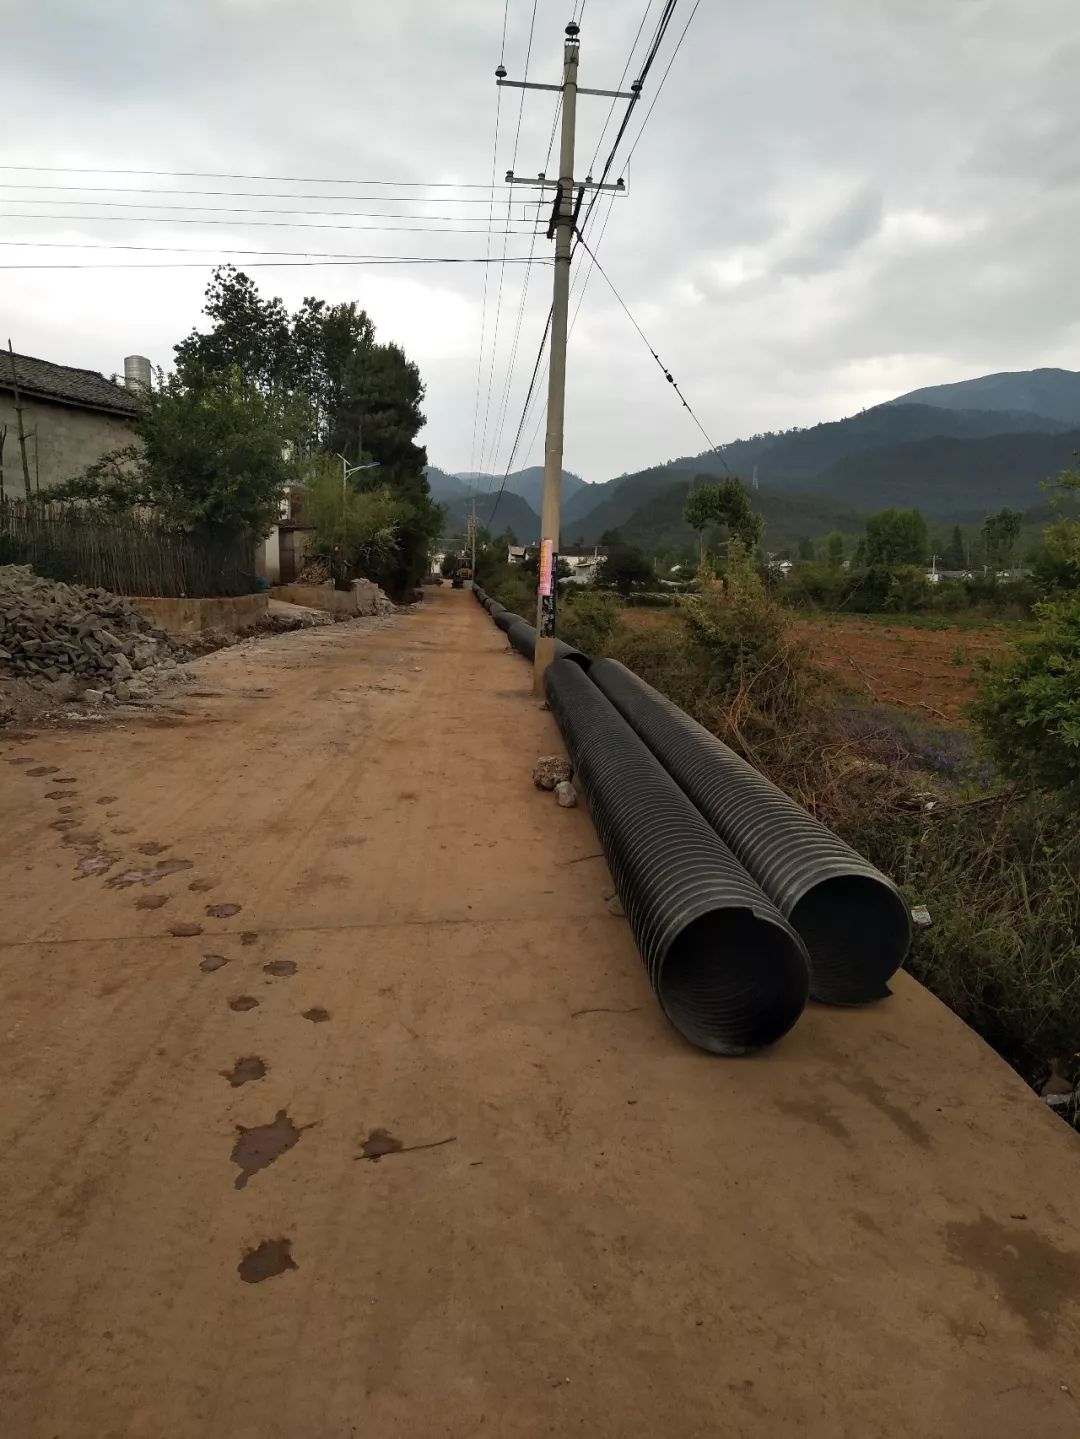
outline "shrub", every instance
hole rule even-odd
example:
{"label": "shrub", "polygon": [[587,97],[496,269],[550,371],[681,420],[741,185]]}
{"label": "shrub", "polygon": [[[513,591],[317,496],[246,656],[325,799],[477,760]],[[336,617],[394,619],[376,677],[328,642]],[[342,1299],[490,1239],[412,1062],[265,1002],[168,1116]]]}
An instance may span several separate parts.
{"label": "shrub", "polygon": [[793,607],[808,608],[837,609],[840,605],[849,585],[848,576],[841,570],[822,565],[806,564],[793,569],[786,580],[777,581],[776,595],[785,603]]}
{"label": "shrub", "polygon": [[603,657],[609,653],[613,637],[620,621],[621,606],[613,596],[576,589],[561,601],[557,617],[557,631],[560,637],[592,657]]}
{"label": "shrub", "polygon": [[974,710],[992,756],[1006,776],[1021,785],[1067,792],[1073,798],[1080,797],[1080,592],[1072,591],[1058,599],[1034,606],[1039,628],[1034,638],[1022,643],[1018,657],[988,674]]}
{"label": "shrub", "polygon": [[479,580],[487,592],[510,610],[528,619],[530,623],[534,622],[536,606],[536,581],[519,566],[503,563],[493,565],[480,571]]}
{"label": "shrub", "polygon": [[1080,1043],[1080,828],[1043,796],[1016,801],[1010,797],[943,808],[939,813],[853,810],[837,829],[903,887],[911,902],[928,904],[933,926],[917,934],[907,968],[1031,1082],[1044,1075],[1052,1058],[1074,1056]]}

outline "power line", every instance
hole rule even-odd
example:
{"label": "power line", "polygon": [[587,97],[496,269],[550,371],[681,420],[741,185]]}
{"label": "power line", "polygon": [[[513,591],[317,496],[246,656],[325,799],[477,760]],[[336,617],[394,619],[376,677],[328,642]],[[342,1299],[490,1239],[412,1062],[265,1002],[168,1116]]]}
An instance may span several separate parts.
{"label": "power line", "polygon": [[[258,256],[280,256],[325,259],[409,259],[422,260],[427,257],[358,256],[354,254],[316,251],[284,251],[247,249],[236,247],[214,247],[154,246],[138,244],[90,244],[72,241],[67,242],[24,240],[0,240],[0,246],[37,249],[44,248],[59,248],[80,250],[131,251],[163,253],[214,254],[222,253]],[[507,263],[528,263],[534,259],[531,253],[527,256],[507,256]],[[535,263],[548,264],[552,262],[542,260]],[[478,257],[473,263],[479,263],[483,257]]]}
{"label": "power line", "polygon": [[[633,59],[634,54],[652,4],[652,0],[646,0],[646,5],[618,84],[617,89],[621,89]],[[535,387],[536,371],[534,371],[533,379],[526,397],[510,462],[512,464],[514,453],[520,441],[522,430],[527,422]],[[560,91],[552,124],[544,167],[546,173],[550,159],[562,104],[562,95]],[[593,168],[617,102],[613,99],[594,151],[592,160],[589,167],[590,173]],[[517,336],[520,332],[527,293],[529,274],[527,270],[523,287],[521,301],[519,307],[512,358],[516,352],[517,342]],[[496,454],[501,444],[502,427],[505,417],[505,411],[508,407],[509,391],[512,375],[512,367],[508,375],[506,390],[504,396],[504,417],[499,423],[499,430],[496,445]],[[582,229],[591,213],[597,197],[601,192],[596,190],[591,197],[585,220],[582,221]],[[529,443],[527,453],[531,452],[540,423],[539,418]],[[605,229],[613,207],[615,196],[612,194],[604,224]],[[580,308],[581,302],[579,297],[578,305],[570,329],[571,333]],[[606,176],[611,163],[610,156],[608,166],[605,170],[603,180]],[[545,360],[543,368],[545,375],[547,370],[547,363]],[[575,15],[578,15],[577,7],[575,3]],[[584,285],[580,294],[583,299]],[[584,14],[584,3],[580,13]],[[585,282],[587,286],[588,276],[587,272]],[[631,108],[635,101],[631,101]],[[549,313],[549,326],[551,317]],[[509,471],[508,464],[507,475]]]}
{"label": "power line", "polygon": [[526,416],[530,405],[541,363],[543,359],[554,312],[553,305],[549,310],[535,361],[523,410],[515,438],[499,490],[488,516],[488,527],[493,523],[494,517],[504,492],[506,484],[520,440]]}
{"label": "power line", "polygon": [[[225,225],[237,228],[309,228],[342,231],[378,231],[402,233],[430,233],[472,235],[488,235],[502,232],[483,229],[441,228],[434,226],[334,225],[312,222],[256,221],[204,218],[172,218],[157,216],[105,216],[30,214],[14,214],[0,213],[0,220],[32,220],[69,221],[80,224],[119,223],[136,225],[147,224],[188,225]],[[518,230],[513,233],[528,234],[529,230]]]}
{"label": "power line", "polygon": [[[500,261],[482,257],[411,257],[355,258],[345,259],[317,259],[290,261],[263,261],[245,262],[245,269],[260,268],[335,266],[452,264],[489,265]],[[175,268],[206,268],[214,263],[210,261],[156,262],[138,264],[127,262],[106,262],[0,263],[0,270],[100,270],[111,269],[132,271],[146,269]],[[513,263],[528,263],[527,257],[517,257]],[[239,252],[225,251],[229,254]]]}
{"label": "power line", "polygon": [[[483,427],[477,469],[483,471],[486,452],[492,390],[496,363],[505,272],[504,268],[500,268],[492,346]],[[533,0],[522,80],[527,80],[533,43],[538,0]],[[525,90],[521,89],[510,169],[514,171],[519,145],[525,96]],[[507,222],[503,239],[503,254],[506,254],[510,228],[508,195]],[[533,244],[535,246],[535,228]]]}
{"label": "power line", "polygon": [[[529,286],[531,273],[527,267],[523,282],[509,364],[506,384],[501,405],[501,411],[497,421],[497,432],[493,454],[493,470],[497,468],[497,457],[501,449],[506,417],[509,412],[509,400]],[[543,169],[548,170],[561,111],[563,98],[560,92],[556,103]],[[534,253],[536,240],[540,232],[536,230],[530,242],[530,254]],[[488,486],[489,493],[494,476],[491,477]]]}
{"label": "power line", "polygon": [[677,55],[700,5],[700,0],[695,0],[693,8],[681,33],[654,94],[652,101],[627,156],[626,163],[628,164],[635,151],[665,83]]}
{"label": "power line", "polygon": [[[484,273],[479,353],[478,357],[472,440],[470,455],[470,471],[476,471],[476,449],[479,418],[480,393],[486,334],[486,320],[490,269],[485,267]],[[491,228],[494,216],[495,190],[502,89],[497,86],[496,97],[496,109],[492,153],[491,180],[486,255],[490,260],[491,246]],[[509,0],[505,0],[500,53],[499,70],[504,68],[506,36],[509,6]]]}
{"label": "power line", "polygon": [[361,179],[342,177],[291,176],[222,172],[189,172],[168,170],[92,167],[38,166],[0,164],[0,171],[38,173],[148,175],[159,177],[265,181],[287,183],[372,185],[431,189],[444,188],[489,190],[493,185],[473,182],[428,182],[401,180]]}
{"label": "power line", "polygon": [[[615,88],[621,90],[631,66],[633,58],[654,0],[647,0],[618,83]],[[590,173],[594,167],[617,103],[617,97],[612,100],[599,136],[588,168]],[[578,293],[577,303],[568,330],[568,338],[573,333],[592,271],[592,259],[584,274],[584,278]],[[609,194],[607,208],[596,244],[599,247],[614,209],[616,198],[615,194]],[[526,456],[532,453],[542,420],[542,414],[538,417],[525,452]],[[597,197],[603,192],[596,191],[593,195],[580,227],[583,231],[590,216]],[[555,127],[553,123],[551,141],[554,139]],[[579,277],[575,274],[574,285]],[[544,373],[548,369],[545,362]],[[549,141],[549,156],[551,146]]]}
{"label": "power line", "polygon": [[[403,218],[422,221],[474,220],[475,216],[415,214],[408,212],[321,210],[303,207],[295,209],[252,207],[226,207],[206,205],[163,205],[140,202],[121,202],[94,200],[51,200],[37,196],[33,199],[3,199],[6,204],[49,204],[131,210],[204,212],[213,214],[310,215],[349,218]],[[520,221],[508,215],[498,217],[500,225],[505,217],[507,224],[534,224],[538,222],[523,217]],[[0,212],[12,218],[18,218],[22,212]],[[509,200],[504,202],[508,207],[516,202]],[[128,216],[135,221],[142,216]]]}
{"label": "power line", "polygon": [[646,345],[651,355],[709,445],[710,449],[718,453],[725,468],[731,473],[720,447],[714,443],[683,394],[672,374],[658,355],[636,319],[602,266],[585,241],[579,237],[579,243],[591,256],[595,267],[605,280],[619,304]]}
{"label": "power line", "polygon": [[[83,193],[89,192],[194,196],[210,196],[230,198],[273,198],[331,200],[352,203],[411,203],[468,205],[488,205],[489,199],[480,197],[456,197],[445,195],[421,196],[369,196],[350,194],[313,194],[275,191],[271,192],[255,191],[176,189],[168,187],[146,187],[38,184],[16,182],[0,182],[0,190],[28,189]],[[90,201],[65,201],[49,201],[49,203],[107,203]],[[33,203],[38,197],[28,197],[26,203]],[[19,197],[12,197],[14,203]]]}

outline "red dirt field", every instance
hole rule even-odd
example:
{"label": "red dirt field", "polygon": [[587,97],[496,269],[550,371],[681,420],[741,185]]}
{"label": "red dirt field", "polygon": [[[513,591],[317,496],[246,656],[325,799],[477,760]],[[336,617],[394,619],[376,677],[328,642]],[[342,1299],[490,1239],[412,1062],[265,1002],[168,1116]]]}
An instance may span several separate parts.
{"label": "red dirt field", "polygon": [[[988,623],[984,628],[957,625],[933,629],[856,617],[795,618],[792,629],[817,660],[849,688],[879,702],[913,709],[950,723],[963,723],[965,706],[973,699],[981,660],[1004,656],[1012,646],[1022,627]],[[623,621],[637,631],[652,630],[672,623],[676,613],[670,609],[630,608],[624,611]]]}
{"label": "red dirt field", "polygon": [[840,679],[879,702],[920,710],[935,719],[963,724],[965,706],[974,698],[981,660],[1001,658],[1011,648],[1015,631],[1005,626],[989,626],[983,629],[954,626],[932,629],[849,618],[830,618],[797,621],[794,628],[816,659]]}

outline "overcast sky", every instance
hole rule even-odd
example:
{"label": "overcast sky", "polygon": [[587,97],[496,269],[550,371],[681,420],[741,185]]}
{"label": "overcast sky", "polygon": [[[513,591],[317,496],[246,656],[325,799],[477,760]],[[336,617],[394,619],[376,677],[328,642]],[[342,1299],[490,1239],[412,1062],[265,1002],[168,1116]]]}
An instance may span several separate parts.
{"label": "overcast sky", "polygon": [[[1003,369],[1080,365],[1080,3],[1062,0],[703,0],[630,164],[629,194],[615,202],[598,257],[714,440],[842,416],[915,387]],[[307,294],[358,301],[419,365],[427,385],[428,458],[445,469],[505,468],[550,298],[551,268],[531,268],[509,401],[502,404],[526,266],[488,270],[487,344],[475,430],[484,266],[262,268],[229,249],[484,257],[487,234],[434,234],[436,226],[486,232],[489,212],[483,190],[344,185],[343,180],[484,185],[491,173],[503,0],[79,0],[7,0],[6,164],[315,177],[314,185],[155,176],[0,172],[0,234],[3,264],[192,262],[191,267],[2,271],[0,337],[25,353],[111,372],[133,351],[168,367],[174,344],[196,323],[213,261],[231,258],[293,307]],[[705,443],[598,274],[591,275],[571,338],[565,464],[592,481],[705,448]],[[628,59],[646,0],[584,0],[580,83],[614,88]],[[503,89],[496,172],[536,173],[545,162],[556,96],[533,91],[525,98],[514,160],[520,91]],[[562,32],[575,0],[537,0],[530,79],[559,79]],[[344,212],[300,217],[327,227],[420,224],[371,212],[430,214],[426,234],[283,227],[280,213],[239,216],[190,210],[196,204]],[[509,0],[505,63],[513,79],[524,71],[532,0]],[[270,198],[215,198],[97,190],[18,189],[31,184],[269,191]],[[588,170],[610,102],[580,98],[578,175]],[[632,141],[694,2],[680,0],[628,141]],[[186,246],[198,254],[55,248],[56,244]],[[519,195],[507,253],[527,256],[531,239]],[[541,461],[543,436],[530,419],[514,466]],[[496,313],[498,346],[488,407],[488,372]],[[354,199],[278,199],[286,191]],[[133,200],[185,209],[120,209]],[[551,247],[541,233],[534,253],[548,260]],[[137,214],[197,222],[151,223]],[[646,33],[662,7],[652,0]]]}

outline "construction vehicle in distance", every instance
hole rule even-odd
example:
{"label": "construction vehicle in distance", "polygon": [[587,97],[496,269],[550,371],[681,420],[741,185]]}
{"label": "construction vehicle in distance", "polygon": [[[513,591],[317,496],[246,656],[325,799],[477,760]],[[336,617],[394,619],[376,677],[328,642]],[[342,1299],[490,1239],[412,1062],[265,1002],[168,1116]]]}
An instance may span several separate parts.
{"label": "construction vehicle in distance", "polygon": [[458,589],[462,588],[466,580],[471,581],[473,577],[471,568],[467,566],[459,567],[453,574],[452,581],[452,588]]}

